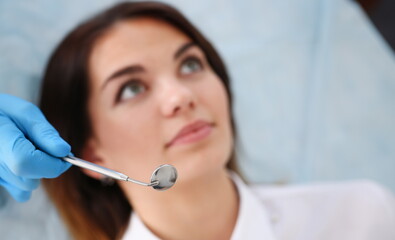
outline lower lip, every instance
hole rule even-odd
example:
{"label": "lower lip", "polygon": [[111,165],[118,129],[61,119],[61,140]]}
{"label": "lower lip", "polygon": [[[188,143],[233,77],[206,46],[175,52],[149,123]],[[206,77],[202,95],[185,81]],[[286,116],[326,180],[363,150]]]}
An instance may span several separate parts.
{"label": "lower lip", "polygon": [[183,144],[193,143],[201,140],[209,136],[212,131],[213,127],[210,125],[205,125],[197,130],[181,137],[172,142],[170,146],[178,145]]}

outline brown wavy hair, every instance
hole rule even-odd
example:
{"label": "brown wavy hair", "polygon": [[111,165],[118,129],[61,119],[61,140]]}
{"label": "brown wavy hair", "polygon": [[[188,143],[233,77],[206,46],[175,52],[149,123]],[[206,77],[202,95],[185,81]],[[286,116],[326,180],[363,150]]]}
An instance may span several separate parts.
{"label": "brown wavy hair", "polygon": [[[209,63],[214,71],[224,83],[229,99],[229,106],[231,106],[231,95],[228,75],[224,64],[219,55],[206,38],[176,9],[166,4],[157,2],[125,2],[116,5],[82,23],[69,33],[54,51],[47,65],[41,91],[40,107],[50,123],[57,129],[62,137],[72,146],[72,150],[75,155],[80,155],[88,138],[92,134],[92,130],[87,108],[87,101],[89,97],[89,87],[88,60],[95,42],[99,38],[116,23],[128,19],[142,17],[150,17],[164,21],[174,26],[191,38],[203,51],[207,58]],[[117,184],[110,186],[105,186],[99,181],[89,177],[77,167],[73,167],[57,179],[44,179],[44,185],[49,196],[56,206],[74,238],[85,240],[95,239],[100,240],[117,239],[121,237],[128,223],[132,207]],[[234,151],[227,167],[236,171]],[[235,135],[234,123],[232,118],[233,135]]]}

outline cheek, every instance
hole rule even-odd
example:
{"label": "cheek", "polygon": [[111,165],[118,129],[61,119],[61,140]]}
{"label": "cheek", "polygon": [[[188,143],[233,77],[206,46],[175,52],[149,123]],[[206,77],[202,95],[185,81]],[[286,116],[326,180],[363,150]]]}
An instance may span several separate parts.
{"label": "cheek", "polygon": [[230,118],[229,105],[229,101],[224,84],[217,77],[213,84],[212,83],[208,91],[201,91],[205,94],[202,96],[202,100],[205,106],[210,110],[212,115],[225,127],[230,129]]}
{"label": "cheek", "polygon": [[144,179],[158,166],[161,161],[161,146],[162,142],[157,133],[160,132],[155,128],[160,124],[156,124],[157,118],[151,117],[151,113],[135,110],[131,111],[125,108],[118,111],[114,111],[109,115],[103,115],[99,117],[100,121],[96,121],[96,126],[95,130],[100,143],[100,154],[106,161],[108,167],[122,172],[133,177]]}
{"label": "cheek", "polygon": [[226,160],[228,160],[230,156],[231,150],[233,146],[233,137],[231,121],[230,109],[229,102],[229,98],[227,94],[224,86],[221,81],[219,88],[221,88],[221,89],[216,96],[215,102],[217,103],[215,106],[216,109],[214,110],[217,114],[217,118],[218,118],[220,123],[223,130],[224,137],[224,141],[223,148],[226,156]]}
{"label": "cheek", "polygon": [[219,129],[221,134],[222,140],[217,146],[220,150],[218,154],[221,160],[222,158],[223,160],[222,164],[226,164],[230,157],[232,146],[233,148],[233,138],[229,105],[229,99],[224,86],[222,82],[218,79],[216,88],[211,92],[212,106],[211,110],[213,114],[217,120]]}

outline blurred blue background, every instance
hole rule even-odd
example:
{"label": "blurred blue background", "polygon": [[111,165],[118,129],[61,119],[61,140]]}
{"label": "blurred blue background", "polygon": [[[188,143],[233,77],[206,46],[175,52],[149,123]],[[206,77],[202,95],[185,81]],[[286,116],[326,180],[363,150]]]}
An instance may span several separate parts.
{"label": "blurred blue background", "polygon": [[[203,1],[183,0],[167,1],[181,10],[212,41],[224,58],[231,76],[235,102],[235,112],[240,140],[238,154],[242,171],[250,182],[279,183],[298,183],[366,178],[374,180],[395,191],[395,57],[394,53],[375,28],[357,3],[349,0],[250,0],[246,1],[230,0],[207,0]],[[66,33],[79,22],[94,13],[117,2],[108,0],[61,0],[55,1],[45,0],[17,1],[1,0],[0,5],[0,92],[9,93],[36,102],[38,97],[41,76],[49,54]],[[26,239],[27,232],[30,239],[69,239],[56,213],[41,189],[35,192],[31,201],[22,204],[15,202],[0,188],[0,233],[3,239]],[[25,231],[16,231],[21,225]]]}

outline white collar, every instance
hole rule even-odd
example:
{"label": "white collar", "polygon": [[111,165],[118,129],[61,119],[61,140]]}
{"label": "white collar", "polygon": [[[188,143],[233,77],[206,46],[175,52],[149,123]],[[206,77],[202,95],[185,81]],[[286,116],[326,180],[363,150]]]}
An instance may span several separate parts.
{"label": "white collar", "polygon": [[275,240],[274,235],[272,229],[271,224],[268,213],[263,203],[254,193],[235,173],[231,173],[231,177],[237,188],[239,196],[239,211],[237,220],[236,225],[233,231],[232,235],[231,240],[246,240],[244,239],[253,240],[257,239]]}
{"label": "white collar", "polygon": [[[240,203],[239,208],[239,212],[236,224],[232,234],[231,240],[239,240],[250,239],[248,240],[260,239],[275,240],[271,227],[268,214],[262,202],[235,173],[229,173],[238,191]],[[122,239],[123,240],[141,239],[148,240],[159,240],[159,238],[152,233],[144,224],[136,213],[132,213],[128,227]]]}

